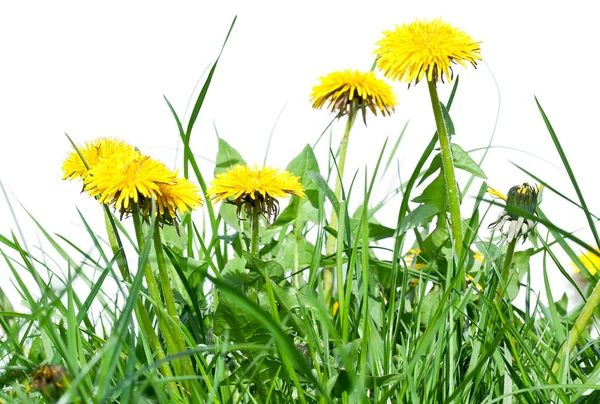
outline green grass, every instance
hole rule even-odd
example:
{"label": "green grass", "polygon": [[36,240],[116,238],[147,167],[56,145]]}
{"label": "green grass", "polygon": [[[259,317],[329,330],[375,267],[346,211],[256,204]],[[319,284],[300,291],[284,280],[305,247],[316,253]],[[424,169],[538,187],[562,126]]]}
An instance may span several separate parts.
{"label": "green grass", "polygon": [[[494,403],[584,403],[600,401],[600,351],[591,332],[594,303],[567,313],[567,301],[551,295],[549,271],[552,263],[572,285],[571,264],[558,258],[565,255],[579,267],[589,284],[579,295],[593,302],[598,274],[591,274],[574,251],[598,247],[597,218],[584,199],[560,142],[539,102],[539,111],[578,197],[573,200],[532,171],[524,174],[545,185],[544,189],[573,204],[587,220],[595,246],[552,224],[552,214],[539,207],[535,215],[516,210],[516,214],[537,220],[531,244],[517,244],[506,282],[501,277],[508,244],[498,234],[488,237],[487,225],[495,219],[496,202],[486,195],[485,173],[466,151],[453,144],[454,167],[471,175],[466,184],[479,185],[471,211],[462,210],[462,248],[454,249],[452,229],[447,223],[446,188],[436,132],[407,179],[385,197],[375,198],[373,188],[393,167],[408,127],[399,128],[399,136],[384,143],[379,158],[360,174],[364,181],[346,178],[338,195],[331,187],[336,182],[338,150],[333,150],[329,166],[323,169],[309,144],[290,161],[287,170],[300,177],[307,198],[292,197],[271,227],[262,222],[258,258],[249,253],[251,235],[248,220],[239,222],[233,205],[206,203],[202,213],[183,217],[178,230],[128,218],[122,222],[105,205],[106,229],[94,228],[79,214],[89,240],[72,240],[43,227],[43,219],[31,218],[49,250],[41,251],[22,232],[0,235],[0,252],[3,265],[14,278],[21,302],[9,302],[0,288],[0,402],[241,403],[319,402]],[[218,64],[218,57],[207,75],[188,122],[184,123],[165,97],[184,147],[184,174],[200,185],[206,200],[207,184],[213,176],[245,160],[233,146],[220,138],[214,173],[201,173],[189,141]],[[58,382],[31,389],[34,371],[43,365],[59,365],[67,375]],[[451,108],[460,83],[457,77],[450,98],[442,101],[441,117],[452,135]],[[323,271],[332,267],[335,279],[331,301],[324,298]],[[532,273],[542,275],[548,302],[543,302],[531,287]],[[397,200],[397,217],[378,222],[380,208]],[[519,292],[525,294],[526,308],[520,309],[512,303]],[[335,237],[333,253],[325,254],[328,237]],[[421,251],[412,261],[405,259],[412,248]],[[331,210],[337,212],[336,226],[330,227]],[[108,293],[108,283],[115,284],[115,293]],[[475,258],[475,250],[484,254],[481,262]]]}

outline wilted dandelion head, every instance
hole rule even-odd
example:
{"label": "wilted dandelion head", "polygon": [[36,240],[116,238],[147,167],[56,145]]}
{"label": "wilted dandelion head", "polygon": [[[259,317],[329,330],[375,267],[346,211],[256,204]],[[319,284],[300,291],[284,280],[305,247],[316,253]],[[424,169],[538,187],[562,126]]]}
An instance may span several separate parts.
{"label": "wilted dandelion head", "polygon": [[501,230],[503,234],[507,236],[507,240],[509,243],[515,239],[522,236],[524,243],[529,232],[535,227],[535,223],[532,219],[519,216],[513,209],[519,209],[534,215],[537,207],[537,199],[542,186],[535,187],[525,182],[522,186],[513,186],[509,191],[506,197],[498,191],[490,187],[487,192],[492,195],[505,201],[507,209],[501,212],[497,220],[487,227],[492,230]]}
{"label": "wilted dandelion head", "polygon": [[377,56],[377,67],[383,71],[385,76],[393,80],[404,81],[410,84],[419,82],[425,76],[428,81],[436,83],[444,81],[444,77],[450,82],[453,77],[452,65],[457,63],[466,68],[468,62],[476,68],[477,61],[481,60],[479,43],[461,30],[439,19],[431,21],[423,20],[398,26],[392,31],[384,31],[384,37],[376,44],[380,47],[374,52]]}
{"label": "wilted dandelion head", "polygon": [[211,183],[211,187],[206,191],[214,202],[225,200],[236,205],[239,218],[242,208],[249,217],[254,210],[263,215],[269,223],[277,217],[279,210],[277,198],[287,198],[291,195],[305,196],[302,185],[298,181],[299,177],[295,176],[288,172],[268,167],[259,168],[255,164],[252,169],[247,165],[237,165],[223,173],[217,174]]}
{"label": "wilted dandelion head", "polygon": [[67,371],[61,365],[42,365],[31,373],[31,380],[30,385],[27,390],[37,390],[45,397],[51,400],[56,400],[60,398],[65,389],[68,375]]}
{"label": "wilted dandelion head", "polygon": [[355,109],[361,109],[363,114],[363,120],[366,120],[366,108],[376,115],[378,110],[385,116],[395,111],[396,100],[391,87],[382,80],[376,77],[373,72],[362,73],[357,70],[335,71],[320,78],[320,83],[312,88],[311,99],[314,109],[326,108],[337,114],[337,118],[348,114]]}

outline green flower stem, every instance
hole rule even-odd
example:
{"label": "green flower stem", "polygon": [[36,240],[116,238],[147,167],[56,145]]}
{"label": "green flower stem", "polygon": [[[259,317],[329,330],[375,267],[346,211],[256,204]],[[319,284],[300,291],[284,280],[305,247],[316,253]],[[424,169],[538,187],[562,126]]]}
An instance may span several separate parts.
{"label": "green flower stem", "polygon": [[[187,348],[185,339],[185,335],[181,327],[181,323],[178,316],[168,271],[166,265],[165,257],[162,247],[161,233],[157,222],[154,227],[154,233],[153,238],[158,268],[159,276],[161,284],[163,296],[168,314],[172,324],[171,329],[174,337],[177,343],[177,347],[180,352],[184,352]],[[185,357],[181,359],[185,375],[191,376],[196,375],[189,357]]]}
{"label": "green flower stem", "polygon": [[451,219],[452,233],[457,256],[460,254],[462,247],[462,232],[459,197],[458,192],[451,149],[450,140],[446,130],[439,99],[435,83],[428,81],[429,91],[439,139],[441,148],[442,161]]}
{"label": "green flower stem", "polygon": [[498,302],[502,300],[504,293],[504,286],[502,285],[507,285],[509,280],[510,275],[510,271],[515,249],[517,241],[517,238],[514,238],[508,245],[506,253],[504,259],[502,273],[502,282],[498,284],[496,299]]}
{"label": "green flower stem", "polygon": [[260,213],[257,207],[253,205],[251,216],[251,254],[258,259],[259,255],[259,237],[260,225],[259,223]]}
{"label": "green flower stem", "polygon": [[[340,153],[337,166],[340,175],[336,175],[336,184],[334,194],[339,201],[341,194],[342,182],[350,133],[356,116],[354,104],[352,105],[348,117],[343,137],[340,146]],[[324,299],[327,306],[329,308],[333,285],[333,276],[334,266],[325,267],[323,273],[323,283]],[[326,255],[331,256],[336,250],[336,238],[330,234],[327,240]],[[337,213],[333,209],[329,225],[333,229],[337,229],[338,219]]]}
{"label": "green flower stem", "polygon": [[[161,307],[157,307],[162,301],[158,285],[155,278],[151,267],[149,263],[147,263],[144,269],[144,273],[150,297],[157,306],[155,311],[157,316],[159,327],[165,341],[166,347],[172,347],[177,351],[179,351],[177,341],[173,336],[173,331],[172,326],[169,321],[165,318],[164,312]],[[142,232],[142,226],[139,213],[135,211],[132,215],[136,237],[138,243],[139,251],[144,250],[144,238]],[[176,374],[182,374],[183,372],[178,361],[174,361],[173,364]]]}
{"label": "green flower stem", "polygon": [[588,324],[596,309],[600,304],[600,282],[598,282],[592,292],[576,320],[569,332],[567,340],[563,344],[560,350],[553,368],[553,373],[557,372],[559,365],[558,358],[562,357],[568,348],[568,355],[572,352],[579,340],[583,331],[587,328]]}
{"label": "green flower stem", "polygon": [[[162,362],[166,357],[155,331],[147,311],[140,299],[136,301],[135,314],[138,322],[141,326],[141,331],[148,342],[152,350],[155,354],[155,359]],[[111,222],[108,216],[109,213],[105,211],[105,222],[107,229],[108,236],[112,251],[115,256],[119,255],[119,267],[124,280],[130,282],[130,276],[126,265],[126,261],[121,248],[117,239],[116,231],[112,226]],[[170,365],[166,362],[162,363],[159,368],[165,378],[171,379],[173,375]],[[178,386],[174,381],[170,381],[168,385],[170,389],[176,396],[181,397]]]}

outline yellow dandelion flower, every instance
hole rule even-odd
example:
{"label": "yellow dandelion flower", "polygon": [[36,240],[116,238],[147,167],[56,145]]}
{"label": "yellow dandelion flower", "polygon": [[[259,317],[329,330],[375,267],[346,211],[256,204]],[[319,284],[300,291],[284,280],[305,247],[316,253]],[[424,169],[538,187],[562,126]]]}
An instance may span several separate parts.
{"label": "yellow dandelion flower", "polygon": [[362,73],[357,70],[335,71],[326,76],[320,77],[320,83],[312,88],[311,100],[315,109],[320,109],[324,106],[333,112],[337,112],[337,117],[349,114],[356,108],[361,108],[365,120],[366,108],[370,109],[373,114],[377,115],[377,109],[385,116],[395,111],[396,100],[391,87],[382,80],[377,78],[373,72]]}
{"label": "yellow dandelion flower", "polygon": [[[106,137],[91,141],[86,142],[84,147],[78,147],[79,153],[76,151],[71,152],[62,164],[63,180],[70,179],[80,179],[85,180],[89,174],[89,170],[93,167],[103,158],[109,157],[114,154],[118,154],[128,152],[133,152],[132,146],[120,140]],[[83,161],[82,156],[85,161]]]}
{"label": "yellow dandelion flower", "polygon": [[85,190],[92,196],[99,196],[99,202],[114,205],[115,209],[125,212],[129,211],[131,202],[137,205],[142,198],[157,199],[161,194],[159,184],[170,184],[175,182],[176,178],[175,174],[161,163],[135,151],[130,153],[115,154],[108,158],[101,159],[89,172],[89,176],[85,185]]}
{"label": "yellow dandelion flower", "polygon": [[198,187],[185,178],[177,177],[173,183],[168,184],[162,183],[158,183],[159,193],[157,200],[157,206],[158,212],[162,217],[176,218],[176,210],[183,214],[195,209],[197,207],[202,205],[202,200],[199,194],[200,191]]}
{"label": "yellow dandelion flower", "polygon": [[[579,258],[582,262],[585,267],[591,275],[595,275],[600,268],[600,257],[593,253],[589,251],[579,256]],[[580,273],[580,269],[573,263],[574,270],[573,268],[573,273]]]}
{"label": "yellow dandelion flower", "polygon": [[431,82],[444,81],[444,75],[450,82],[453,77],[452,65],[457,63],[465,67],[467,62],[476,67],[477,61],[481,60],[479,43],[461,30],[439,19],[431,21],[424,20],[398,26],[392,31],[384,31],[384,37],[376,44],[380,47],[374,52],[377,56],[377,67],[383,71],[385,76],[391,79],[416,84],[426,75],[426,79]]}
{"label": "yellow dandelion flower", "polygon": [[237,206],[237,212],[239,218],[242,206],[249,217],[254,209],[265,217],[269,223],[278,216],[279,208],[277,198],[288,198],[290,194],[305,197],[302,185],[298,181],[299,177],[295,176],[288,172],[268,167],[259,168],[255,164],[252,169],[247,165],[237,165],[225,173],[217,174],[207,192],[213,202],[227,200]]}

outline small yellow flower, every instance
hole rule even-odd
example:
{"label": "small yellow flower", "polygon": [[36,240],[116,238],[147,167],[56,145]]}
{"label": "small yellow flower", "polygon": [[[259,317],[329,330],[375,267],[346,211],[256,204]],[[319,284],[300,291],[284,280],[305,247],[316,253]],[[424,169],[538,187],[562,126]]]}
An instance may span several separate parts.
{"label": "small yellow flower", "polygon": [[237,165],[224,173],[217,174],[216,178],[212,180],[211,185],[207,192],[213,202],[225,200],[236,205],[238,217],[240,217],[242,206],[249,217],[254,209],[264,216],[269,223],[277,217],[279,210],[277,198],[288,198],[290,194],[305,197],[302,185],[298,182],[299,178],[286,171],[281,172],[277,169],[266,167],[259,168],[255,164],[252,169],[247,165]]}
{"label": "small yellow flower", "polygon": [[362,73],[357,70],[335,71],[326,76],[320,77],[320,83],[312,88],[311,100],[315,109],[320,109],[324,106],[333,112],[337,112],[337,117],[349,114],[356,108],[361,109],[365,120],[366,108],[370,109],[373,114],[377,115],[377,109],[385,116],[395,111],[396,100],[390,86],[382,80],[377,78],[373,72]]}
{"label": "small yellow flower", "polygon": [[377,56],[377,67],[383,71],[385,76],[393,80],[404,81],[410,84],[417,83],[426,75],[426,79],[431,82],[444,81],[444,75],[450,82],[453,77],[452,65],[457,63],[465,67],[467,62],[476,67],[477,61],[481,60],[479,43],[461,30],[439,19],[431,21],[424,20],[398,26],[392,31],[384,31],[384,37],[376,44],[380,47],[374,52]]}
{"label": "small yellow flower", "polygon": [[[109,157],[115,154],[129,153],[134,151],[133,147],[126,143],[120,140],[112,138],[101,138],[96,140],[86,142],[84,147],[78,147],[79,153],[76,151],[71,152],[67,158],[63,163],[62,168],[63,174],[63,180],[70,179],[81,179],[85,180],[89,174],[89,169],[93,168],[102,158]],[[81,158],[81,157],[85,160],[85,165]]]}
{"label": "small yellow flower", "polygon": [[[600,268],[600,258],[599,256],[589,251],[579,256],[579,258],[582,262],[585,267],[591,275],[595,275]],[[574,270],[573,268],[573,273],[580,273],[580,269],[573,263]]]}

